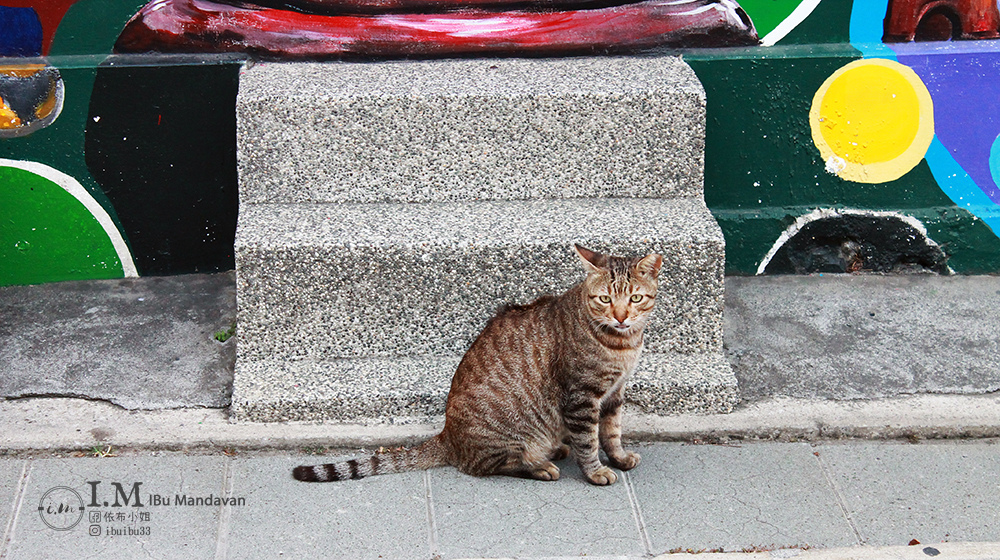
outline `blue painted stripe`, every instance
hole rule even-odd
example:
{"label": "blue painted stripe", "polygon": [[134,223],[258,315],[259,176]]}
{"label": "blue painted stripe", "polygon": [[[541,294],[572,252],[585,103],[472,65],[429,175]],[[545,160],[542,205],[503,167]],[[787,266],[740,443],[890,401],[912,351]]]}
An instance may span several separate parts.
{"label": "blue painted stripe", "polygon": [[948,150],[935,136],[925,157],[930,165],[931,172],[943,192],[958,206],[968,211],[986,223],[995,233],[1000,232],[1000,207],[989,198],[954,159]]}
{"label": "blue painted stripe", "polygon": [[852,8],[849,33],[851,45],[863,53],[864,58],[883,58],[896,60],[895,52],[882,42],[883,30],[883,23],[888,7],[888,0],[854,0]]}

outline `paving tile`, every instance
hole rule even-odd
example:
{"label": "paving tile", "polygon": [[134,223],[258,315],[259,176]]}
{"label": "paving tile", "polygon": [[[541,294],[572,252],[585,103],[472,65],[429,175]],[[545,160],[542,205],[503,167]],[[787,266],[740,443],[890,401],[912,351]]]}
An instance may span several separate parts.
{"label": "paving tile", "polygon": [[4,537],[9,525],[9,518],[13,516],[18,485],[27,461],[12,459],[0,460],[0,557],[2,557],[6,543]]}
{"label": "paving tile", "polygon": [[[23,498],[9,551],[9,559],[63,558],[76,560],[89,556],[112,559],[157,558],[215,558],[220,507],[216,505],[176,505],[176,496],[219,497],[224,495],[225,458],[162,455],[156,456],[109,458],[50,459],[31,461]],[[158,503],[154,495],[169,500],[170,504]],[[119,494],[113,483],[120,483],[124,496]],[[71,510],[60,512],[60,505]],[[95,487],[87,482],[100,482]]]}
{"label": "paving tile", "polygon": [[562,472],[560,481],[546,482],[507,477],[471,477],[450,468],[431,470],[431,489],[438,550],[443,558],[483,557],[621,555],[642,556],[645,551],[629,499],[626,486],[622,480],[610,487],[598,487],[587,483],[573,461],[558,462]]}
{"label": "paving tile", "polygon": [[640,448],[644,460],[630,475],[654,555],[678,548],[697,550],[719,548],[732,551],[754,546],[795,546],[808,545],[818,547],[849,546],[857,543],[837,501],[835,493],[825,477],[811,447],[804,444],[755,443],[735,447],[706,445],[662,444]]}
{"label": "paving tile", "polygon": [[295,465],[326,462],[334,457],[264,457],[233,460],[231,481],[234,495],[246,496],[247,507],[232,508],[228,522],[227,557],[232,559],[277,558],[347,558],[359,560],[380,558],[405,559],[412,558],[425,560],[430,558],[430,533],[423,471],[379,476],[359,480],[318,484],[295,481],[290,474]]}
{"label": "paving tile", "polygon": [[5,459],[0,461],[0,509],[4,514],[9,513],[9,506],[11,506],[14,500],[18,484],[26,461],[17,459]]}
{"label": "paving tile", "polygon": [[924,542],[961,541],[1000,541],[1000,450],[1000,445],[989,443],[945,442],[917,444],[858,443],[825,445],[818,448],[821,459],[840,491],[849,514],[866,545],[906,545],[912,538]]}

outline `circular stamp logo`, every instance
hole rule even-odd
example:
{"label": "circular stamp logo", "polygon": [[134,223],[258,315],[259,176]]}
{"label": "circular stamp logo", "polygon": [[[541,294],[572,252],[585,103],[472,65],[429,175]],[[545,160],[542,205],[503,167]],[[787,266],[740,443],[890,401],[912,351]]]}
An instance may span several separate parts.
{"label": "circular stamp logo", "polygon": [[50,489],[43,494],[38,507],[39,514],[44,524],[54,530],[63,531],[71,529],[77,525],[84,516],[84,503],[80,495],[70,487],[60,486]]}

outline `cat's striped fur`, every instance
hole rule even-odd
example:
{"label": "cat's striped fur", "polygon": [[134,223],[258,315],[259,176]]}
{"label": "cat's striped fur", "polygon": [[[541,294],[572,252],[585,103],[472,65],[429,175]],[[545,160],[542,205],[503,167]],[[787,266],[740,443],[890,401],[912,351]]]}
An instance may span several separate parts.
{"label": "cat's striped fur", "polygon": [[470,475],[501,474],[547,480],[559,479],[559,468],[551,461],[563,458],[572,452],[589,482],[600,485],[613,484],[618,476],[600,461],[598,451],[603,448],[612,466],[626,471],[639,464],[639,454],[625,451],[621,445],[620,411],[624,383],[636,365],[642,347],[643,331],[655,301],[658,275],[663,259],[657,254],[631,259],[608,256],[575,246],[588,277],[560,296],[545,296],[527,305],[505,307],[490,321],[462,359],[453,378],[447,404],[445,426],[442,432],[416,448],[381,449],[371,457],[315,466],[295,467],[293,477],[305,481],[332,481],[451,465]]}

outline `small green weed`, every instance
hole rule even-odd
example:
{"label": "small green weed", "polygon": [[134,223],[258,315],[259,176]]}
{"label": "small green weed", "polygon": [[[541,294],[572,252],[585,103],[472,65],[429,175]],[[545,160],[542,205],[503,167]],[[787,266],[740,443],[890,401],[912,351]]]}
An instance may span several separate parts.
{"label": "small green weed", "polygon": [[235,322],[230,325],[228,329],[218,331],[214,333],[213,337],[217,342],[223,343],[235,335],[236,327]]}
{"label": "small green weed", "polygon": [[95,457],[117,457],[116,453],[114,452],[112,446],[108,445],[105,449],[99,446],[95,446],[91,448],[89,454]]}
{"label": "small green weed", "polygon": [[322,455],[326,454],[326,448],[322,446],[307,446],[302,449],[303,453],[310,455]]}

